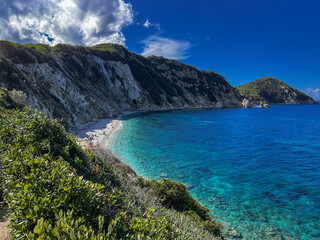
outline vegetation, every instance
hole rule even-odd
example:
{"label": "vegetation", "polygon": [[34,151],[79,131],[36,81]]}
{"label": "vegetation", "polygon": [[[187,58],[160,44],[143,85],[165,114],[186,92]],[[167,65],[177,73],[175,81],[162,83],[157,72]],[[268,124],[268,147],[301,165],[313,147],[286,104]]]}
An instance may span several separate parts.
{"label": "vegetation", "polygon": [[28,44],[21,44],[8,41],[0,41],[0,48],[3,47],[7,46],[23,48],[32,49],[43,54],[48,54],[52,51],[50,50],[57,51],[61,51],[61,49],[66,50],[71,49],[69,48],[75,49],[75,48],[84,50],[87,49],[92,49],[104,52],[115,52],[117,44],[107,43],[100,44],[89,47],[80,46],[67,44],[58,44],[52,47],[46,44],[36,43],[37,44],[32,43]]}
{"label": "vegetation", "polygon": [[114,52],[117,50],[114,48],[114,44],[106,43],[104,44],[99,44],[91,47],[91,49],[102,51]]}
{"label": "vegetation", "polygon": [[237,87],[241,95],[242,96],[246,98],[251,100],[252,101],[258,101],[262,100],[259,94],[259,87],[254,84],[249,83],[247,84],[241,85]]}
{"label": "vegetation", "polygon": [[168,179],[163,178],[158,182],[154,180],[145,180],[141,177],[138,182],[144,187],[151,187],[160,199],[163,205],[176,210],[180,212],[184,212],[186,214],[210,231],[216,235],[222,235],[222,226],[220,222],[215,222],[214,216],[210,215],[210,210],[202,205],[195,199],[191,195],[184,184],[179,182],[175,182]]}
{"label": "vegetation", "polygon": [[[92,153],[81,149],[72,135],[67,134],[61,124],[56,120],[50,120],[43,114],[35,110],[21,109],[1,111],[0,120],[0,196],[8,205],[10,216],[10,228],[13,239],[210,239],[219,238],[222,230],[221,224],[215,222],[209,214],[209,210],[202,206],[192,197],[183,184],[164,179],[159,182],[154,181],[140,180],[128,176],[115,157],[106,151],[97,149]],[[5,90],[1,89],[1,95],[10,102],[10,98]]]}
{"label": "vegetation", "polygon": [[16,104],[21,105],[25,104],[25,102],[27,98],[26,94],[23,91],[14,89],[13,90],[8,92],[10,97]]}
{"label": "vegetation", "polygon": [[2,111],[6,111],[11,109],[18,108],[19,106],[19,104],[12,99],[7,89],[3,88],[0,88],[0,112]]}
{"label": "vegetation", "polygon": [[52,50],[51,49],[49,45],[37,43],[38,44],[24,44],[23,46],[28,48],[32,48],[39,52],[44,53],[48,53]]}
{"label": "vegetation", "polygon": [[296,89],[281,81],[277,79],[270,77],[264,77],[256,80],[243,85],[238,86],[237,88],[242,96],[247,99],[254,103],[260,103],[260,101],[276,104],[296,103],[297,104],[316,104],[316,102],[310,97]]}

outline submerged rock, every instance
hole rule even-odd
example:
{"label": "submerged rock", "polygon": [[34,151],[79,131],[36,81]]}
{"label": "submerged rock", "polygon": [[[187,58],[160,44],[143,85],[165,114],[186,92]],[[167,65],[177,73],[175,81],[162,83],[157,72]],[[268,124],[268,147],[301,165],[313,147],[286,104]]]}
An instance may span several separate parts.
{"label": "submerged rock", "polygon": [[267,227],[264,232],[264,234],[266,237],[266,239],[275,240],[282,240],[284,239],[281,234],[281,231],[278,229],[271,227]]}
{"label": "submerged rock", "polygon": [[237,239],[242,239],[243,237],[240,231],[234,228],[228,228],[230,229],[225,229],[223,235],[228,238]]}

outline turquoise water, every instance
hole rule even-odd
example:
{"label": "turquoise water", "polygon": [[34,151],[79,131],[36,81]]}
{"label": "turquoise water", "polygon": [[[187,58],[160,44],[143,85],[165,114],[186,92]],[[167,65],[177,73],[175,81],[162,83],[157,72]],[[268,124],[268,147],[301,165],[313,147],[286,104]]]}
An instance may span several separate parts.
{"label": "turquoise water", "polygon": [[185,183],[193,195],[202,203],[209,207],[219,220],[228,224],[226,228],[234,227],[239,230],[244,238],[251,239],[320,239],[320,106],[310,105],[278,105],[268,109],[224,109],[162,112],[130,115],[124,118],[122,130],[111,140],[111,150],[135,169],[137,173],[145,177],[157,179],[165,177]]}

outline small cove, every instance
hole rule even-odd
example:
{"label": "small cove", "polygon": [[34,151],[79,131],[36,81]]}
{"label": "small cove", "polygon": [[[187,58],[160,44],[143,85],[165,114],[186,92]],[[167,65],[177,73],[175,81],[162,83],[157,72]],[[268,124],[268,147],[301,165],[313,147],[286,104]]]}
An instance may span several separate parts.
{"label": "small cove", "polygon": [[137,173],[145,177],[157,179],[164,177],[185,183],[190,191],[200,202],[209,207],[219,220],[228,223],[227,229],[233,227],[239,230],[244,238],[251,239],[320,239],[320,120],[320,107],[316,105],[276,105],[269,109],[227,109],[160,112],[131,114],[123,118],[123,127],[111,140],[110,144],[111,150],[134,168]]}

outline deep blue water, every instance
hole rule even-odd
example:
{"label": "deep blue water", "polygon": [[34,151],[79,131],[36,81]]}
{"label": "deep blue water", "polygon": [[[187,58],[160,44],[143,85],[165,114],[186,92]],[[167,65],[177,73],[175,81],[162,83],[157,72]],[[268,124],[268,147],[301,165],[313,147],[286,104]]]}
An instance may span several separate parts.
{"label": "deep blue water", "polygon": [[135,169],[137,173],[145,177],[157,179],[165,177],[185,183],[191,192],[200,202],[209,207],[219,220],[228,224],[226,228],[236,227],[247,239],[320,239],[320,105],[275,105],[268,109],[224,109],[180,111],[138,114],[130,115],[124,118],[122,130],[111,140],[111,150]]}

